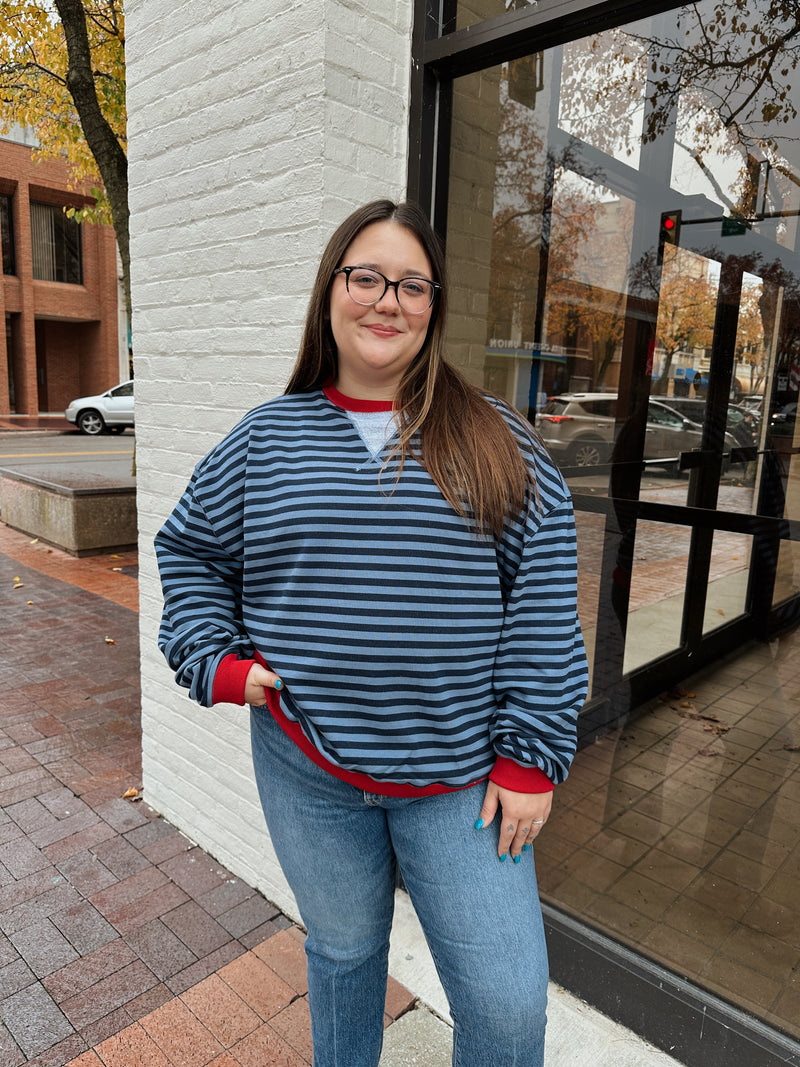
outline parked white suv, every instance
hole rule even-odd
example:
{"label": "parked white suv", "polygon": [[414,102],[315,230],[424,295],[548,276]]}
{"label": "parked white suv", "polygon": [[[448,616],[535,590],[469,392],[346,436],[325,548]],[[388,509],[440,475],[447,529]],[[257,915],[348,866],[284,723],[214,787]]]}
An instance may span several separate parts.
{"label": "parked white suv", "polygon": [[113,432],[122,432],[125,428],[134,426],[134,384],[132,380],[121,384],[97,396],[82,397],[72,401],[65,411],[66,419],[77,426],[84,434],[96,435],[106,430]]}

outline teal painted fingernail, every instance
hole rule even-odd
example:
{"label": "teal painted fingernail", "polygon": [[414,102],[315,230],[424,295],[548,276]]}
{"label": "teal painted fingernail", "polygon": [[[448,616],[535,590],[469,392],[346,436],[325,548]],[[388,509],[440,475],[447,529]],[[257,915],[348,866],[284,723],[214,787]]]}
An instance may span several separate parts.
{"label": "teal painted fingernail", "polygon": [[282,679],[277,679],[275,683],[275,688],[276,690],[280,690],[282,688],[283,684],[281,680]]}
{"label": "teal painted fingernail", "polygon": [[500,862],[504,862],[506,859],[508,854],[506,853],[505,853],[499,857],[500,861]]}
{"label": "teal painted fingernail", "polygon": [[514,857],[514,862],[515,864],[519,864],[521,860],[521,855],[518,855]]}
{"label": "teal painted fingernail", "polygon": [[479,829],[483,828],[484,824],[484,820],[482,818],[478,818],[474,825],[474,829]]}
{"label": "teal painted fingernail", "polygon": [[533,845],[529,844],[525,844],[522,849],[523,853],[531,850]]}

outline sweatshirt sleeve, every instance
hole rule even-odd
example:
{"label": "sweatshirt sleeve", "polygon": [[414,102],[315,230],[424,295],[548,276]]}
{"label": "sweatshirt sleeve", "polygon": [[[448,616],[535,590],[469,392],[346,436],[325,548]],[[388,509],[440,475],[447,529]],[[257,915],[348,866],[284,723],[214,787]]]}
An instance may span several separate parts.
{"label": "sweatshirt sleeve", "polygon": [[225,485],[225,492],[213,499],[213,506],[203,504],[201,463],[176,508],[154,540],[164,596],[164,608],[158,640],[159,647],[175,673],[176,682],[189,690],[190,696],[204,707],[212,705],[215,673],[222,660],[233,654],[238,659],[251,659],[255,651],[242,623],[241,602],[242,576],[241,519],[237,522],[237,512],[241,512],[240,487],[235,477],[223,478],[224,470],[212,471],[213,485]]}
{"label": "sweatshirt sleeve", "polygon": [[588,685],[587,664],[577,611],[577,569],[575,528],[571,502],[567,495],[542,515],[532,505],[523,530],[516,530],[519,543],[506,601],[505,618],[495,666],[494,683],[499,709],[492,728],[492,742],[498,756],[509,759],[522,768],[538,768],[555,785],[566,778],[576,747],[578,713],[584,702]]}

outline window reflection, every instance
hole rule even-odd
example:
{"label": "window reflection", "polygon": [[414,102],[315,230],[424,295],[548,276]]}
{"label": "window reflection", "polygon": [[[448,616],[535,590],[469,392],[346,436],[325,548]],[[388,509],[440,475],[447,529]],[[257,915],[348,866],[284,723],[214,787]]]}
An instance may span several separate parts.
{"label": "window reflection", "polygon": [[[794,790],[800,702],[797,632],[751,648],[746,639],[766,629],[771,609],[795,610],[800,589],[800,547],[787,522],[800,519],[800,434],[796,422],[800,381],[800,121],[795,109],[800,52],[795,3],[701,2],[458,79],[454,90],[447,242],[453,306],[448,338],[451,355],[475,383],[504,396],[535,424],[574,492],[579,540],[579,609],[592,665],[591,697],[581,723],[586,746],[559,797],[554,830],[536,846],[541,883],[549,899],[798,1037],[798,998],[790,982],[797,946],[796,899],[800,812]],[[490,18],[508,7],[487,2],[469,9]],[[698,651],[718,661],[692,675]],[[661,228],[665,212],[677,222],[670,238]],[[654,679],[670,679],[657,699]]]}
{"label": "window reflection", "polygon": [[537,0],[457,0],[457,13],[453,29],[464,29],[480,22],[512,11],[534,6]]}
{"label": "window reflection", "polygon": [[648,60],[648,41],[622,29],[616,28],[565,45],[563,52],[563,76],[559,102],[559,125],[561,129],[612,158],[637,170],[640,163],[647,88]]}

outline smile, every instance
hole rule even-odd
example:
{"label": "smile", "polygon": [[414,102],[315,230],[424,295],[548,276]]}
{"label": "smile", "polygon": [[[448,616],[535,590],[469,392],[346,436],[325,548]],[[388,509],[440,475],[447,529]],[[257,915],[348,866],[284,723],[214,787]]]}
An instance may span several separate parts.
{"label": "smile", "polygon": [[379,337],[385,337],[387,338],[397,336],[402,332],[395,328],[387,325],[373,324],[368,324],[363,327]]}

